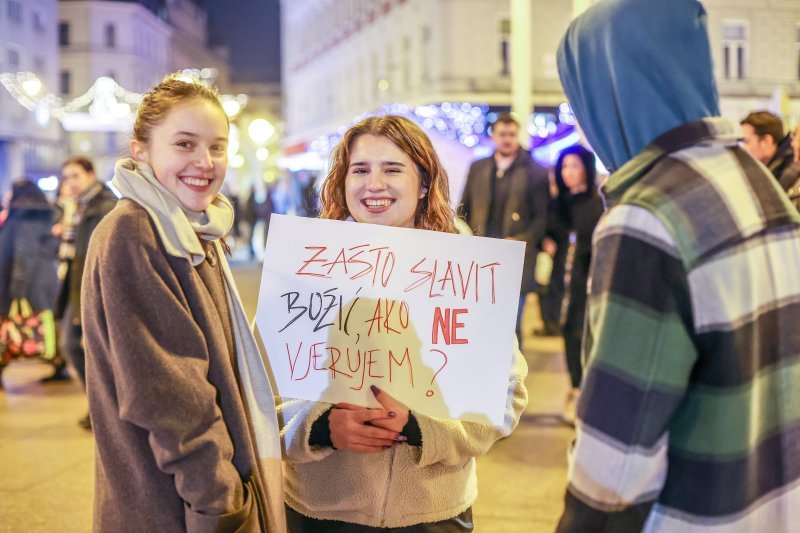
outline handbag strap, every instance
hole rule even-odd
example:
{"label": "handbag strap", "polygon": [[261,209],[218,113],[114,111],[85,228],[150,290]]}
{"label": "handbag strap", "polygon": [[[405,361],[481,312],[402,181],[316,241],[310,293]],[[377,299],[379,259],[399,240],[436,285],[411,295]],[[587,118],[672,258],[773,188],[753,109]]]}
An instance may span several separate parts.
{"label": "handbag strap", "polygon": [[27,318],[33,315],[33,311],[30,302],[25,298],[16,298],[12,300],[9,312],[9,318],[14,319],[20,316],[23,318]]}
{"label": "handbag strap", "polygon": [[27,318],[31,317],[34,313],[31,305],[29,301],[25,298],[20,298],[19,301],[20,313],[23,318]]}

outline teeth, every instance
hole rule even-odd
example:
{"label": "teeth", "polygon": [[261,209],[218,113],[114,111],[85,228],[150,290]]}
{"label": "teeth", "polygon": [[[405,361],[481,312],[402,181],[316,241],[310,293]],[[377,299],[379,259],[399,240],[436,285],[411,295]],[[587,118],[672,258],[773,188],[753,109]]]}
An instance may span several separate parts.
{"label": "teeth", "polygon": [[203,187],[209,184],[210,180],[206,179],[186,177],[182,179],[187,185]]}
{"label": "teeth", "polygon": [[369,207],[386,207],[391,205],[391,200],[387,199],[382,199],[378,200],[374,199],[366,199],[365,204]]}

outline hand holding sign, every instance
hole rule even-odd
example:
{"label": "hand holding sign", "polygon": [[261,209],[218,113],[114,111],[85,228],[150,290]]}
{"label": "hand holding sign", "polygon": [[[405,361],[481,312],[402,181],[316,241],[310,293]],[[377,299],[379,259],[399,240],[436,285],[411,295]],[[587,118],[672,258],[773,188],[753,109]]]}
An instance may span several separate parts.
{"label": "hand holding sign", "polygon": [[343,402],[336,405],[331,411],[329,417],[330,434],[332,443],[335,448],[363,453],[378,453],[404,439],[399,435],[399,431],[381,427],[381,422],[390,422],[395,413],[386,410],[376,409],[366,409],[360,406]]}
{"label": "hand holding sign", "polygon": [[407,407],[427,415],[502,424],[507,390],[524,248],[524,243],[358,223],[276,216],[271,221],[256,321],[267,350],[280,396],[381,407],[369,390],[374,384]]}

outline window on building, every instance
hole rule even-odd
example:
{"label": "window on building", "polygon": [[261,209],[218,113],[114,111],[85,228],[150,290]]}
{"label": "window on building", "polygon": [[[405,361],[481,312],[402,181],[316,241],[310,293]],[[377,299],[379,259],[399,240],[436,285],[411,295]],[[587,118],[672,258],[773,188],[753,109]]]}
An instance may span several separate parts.
{"label": "window on building", "polygon": [[38,11],[33,12],[33,26],[34,30],[40,33],[45,31],[46,27],[45,26],[45,22],[44,15]]}
{"label": "window on building", "polygon": [[745,21],[723,21],[723,75],[725,79],[745,79],[747,76],[747,67],[749,55],[749,35],[748,26]]}
{"label": "window on building", "polygon": [[59,46],[66,46],[70,44],[70,26],[68,22],[61,21],[59,24]]}
{"label": "window on building", "polygon": [[7,15],[8,19],[19,24],[22,20],[22,6],[20,0],[7,0]]}
{"label": "window on building", "polygon": [[46,66],[46,62],[44,56],[35,56],[33,62],[34,68],[34,72],[36,72],[39,76],[43,76],[45,74]]}
{"label": "window on building", "polygon": [[410,37],[404,35],[403,39],[402,56],[402,68],[403,90],[407,92],[411,90],[412,83],[411,74],[411,58],[412,42]]}
{"label": "window on building", "polygon": [[11,71],[18,71],[20,68],[20,55],[19,51],[13,48],[9,48],[7,52],[7,62],[8,66]]}
{"label": "window on building", "polygon": [[104,32],[104,43],[107,48],[116,48],[116,28],[114,24],[109,23],[105,25]]}
{"label": "window on building", "polygon": [[71,75],[70,71],[66,70],[61,70],[59,78],[59,87],[61,95],[67,95],[71,93]]}
{"label": "window on building", "polygon": [[422,45],[420,46],[421,56],[421,70],[422,68],[421,77],[424,83],[431,80],[430,65],[431,46],[432,36],[432,31],[431,27],[426,25],[422,27],[421,38]]}
{"label": "window on building", "polygon": [[499,35],[499,49],[500,55],[501,75],[506,76],[510,75],[510,50],[511,28],[511,22],[509,18],[504,18],[499,21],[498,33]]}

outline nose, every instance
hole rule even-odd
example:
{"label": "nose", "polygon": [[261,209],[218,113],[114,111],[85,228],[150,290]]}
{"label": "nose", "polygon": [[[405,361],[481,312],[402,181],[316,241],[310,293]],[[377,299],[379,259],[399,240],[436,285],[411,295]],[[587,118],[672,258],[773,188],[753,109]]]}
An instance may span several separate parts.
{"label": "nose", "polygon": [[214,168],[213,158],[209,150],[200,150],[197,158],[195,161],[195,166],[200,169],[205,170],[210,170]]}
{"label": "nose", "polygon": [[380,169],[369,172],[367,179],[366,186],[367,190],[372,191],[380,191],[385,189],[386,185],[383,173]]}

